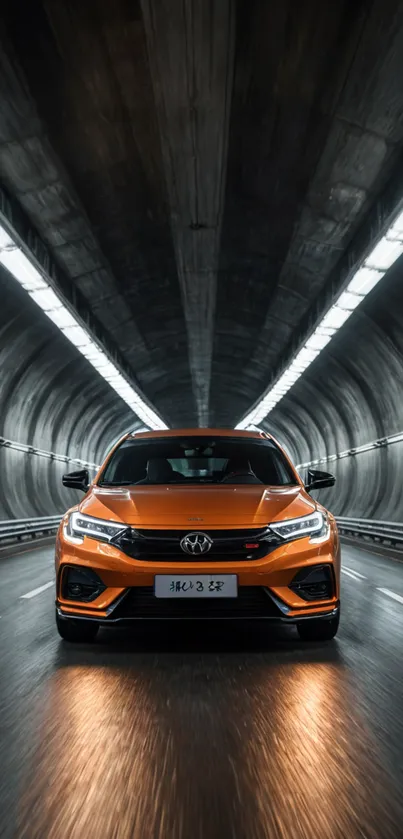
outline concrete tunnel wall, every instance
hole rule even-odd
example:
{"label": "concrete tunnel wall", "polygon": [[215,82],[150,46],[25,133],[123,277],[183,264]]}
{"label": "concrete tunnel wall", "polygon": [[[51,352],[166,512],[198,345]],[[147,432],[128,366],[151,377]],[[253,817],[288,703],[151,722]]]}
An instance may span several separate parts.
{"label": "concrete tunnel wall", "polygon": [[[401,261],[368,297],[331,342],[262,425],[286,445],[295,463],[303,463],[335,454],[403,431],[403,267]],[[336,487],[315,494],[335,514],[356,517],[366,517],[403,522],[403,442],[321,464],[316,467],[336,474]]]}
{"label": "concrete tunnel wall", "polygon": [[[403,267],[398,264],[353,315],[337,336],[262,425],[284,443],[296,463],[302,463],[335,454],[403,430]],[[42,449],[99,463],[114,439],[138,424],[133,414],[9,276],[1,272],[2,304],[0,314],[0,378],[1,436]],[[336,488],[319,493],[319,499],[336,514],[403,521],[403,495],[402,490],[403,442],[317,466],[337,474]],[[0,519],[46,515],[62,512],[77,501],[79,495],[62,487],[61,474],[79,467],[0,447]]]}
{"label": "concrete tunnel wall", "polygon": [[[107,450],[118,436],[141,424],[126,405],[102,379],[91,366],[28,297],[12,278],[0,268],[1,296],[0,319],[0,436],[47,451],[100,464]],[[80,468],[79,465],[59,462],[34,454],[28,454],[0,446],[0,520],[62,513],[76,502],[82,494],[62,487],[61,474]]]}

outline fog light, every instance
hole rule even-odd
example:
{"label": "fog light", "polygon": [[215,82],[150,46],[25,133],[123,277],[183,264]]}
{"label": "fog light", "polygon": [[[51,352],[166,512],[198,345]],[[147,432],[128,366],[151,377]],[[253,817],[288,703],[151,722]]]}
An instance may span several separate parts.
{"label": "fog light", "polygon": [[69,600],[74,600],[84,602],[90,602],[96,599],[106,588],[102,581],[92,569],[68,566],[63,569],[62,576],[62,598]]}
{"label": "fog light", "polygon": [[83,588],[82,585],[71,583],[70,583],[68,587],[68,592],[71,596],[76,597],[77,597],[81,596],[83,592]]}
{"label": "fog light", "polygon": [[288,587],[303,599],[308,601],[319,600],[326,600],[331,599],[334,595],[334,578],[333,571],[330,565],[323,565],[304,568],[298,572]]}

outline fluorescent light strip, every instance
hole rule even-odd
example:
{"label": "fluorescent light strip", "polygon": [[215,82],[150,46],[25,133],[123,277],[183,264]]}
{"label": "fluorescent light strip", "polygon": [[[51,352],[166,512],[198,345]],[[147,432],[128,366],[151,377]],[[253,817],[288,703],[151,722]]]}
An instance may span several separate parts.
{"label": "fluorescent light strip", "polygon": [[154,410],[148,406],[94,339],[89,331],[83,327],[51,287],[46,278],[33,264],[23,250],[12,238],[4,227],[0,224],[0,263],[9,271],[22,287],[47,316],[71,342],[126,403],[148,428],[161,430],[168,428]]}
{"label": "fluorescent light strip", "polygon": [[66,455],[62,455],[54,452],[38,449],[32,446],[0,437],[0,447],[11,449],[27,454],[31,454],[60,462],[77,464],[84,468],[89,468],[97,470],[101,467],[97,464],[77,458],[72,458]]}
{"label": "fluorescent light strip", "polygon": [[313,333],[275,384],[260,401],[237,425],[236,429],[245,429],[252,425],[258,425],[267,416],[332,339],[367,295],[373,289],[399,257],[403,254],[403,212],[401,212],[355,273],[346,288],[326,313]]}
{"label": "fluorescent light strip", "polygon": [[319,464],[323,464],[345,458],[349,456],[353,456],[376,449],[380,449],[396,443],[403,442],[403,432],[388,436],[363,445],[315,460],[300,464],[295,467],[297,470]]}

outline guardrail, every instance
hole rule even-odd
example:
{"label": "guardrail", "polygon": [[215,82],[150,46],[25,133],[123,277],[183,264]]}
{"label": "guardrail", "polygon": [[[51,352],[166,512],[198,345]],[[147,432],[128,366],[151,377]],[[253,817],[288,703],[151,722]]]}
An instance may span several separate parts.
{"label": "guardrail", "polygon": [[393,546],[396,545],[403,548],[403,523],[380,521],[369,519],[364,519],[341,517],[336,517],[339,530],[342,535],[346,535],[358,538],[369,539],[376,542],[388,544]]}
{"label": "guardrail", "polygon": [[0,521],[0,543],[9,540],[15,539],[19,541],[28,536],[34,538],[39,534],[49,534],[57,530],[62,517],[60,516],[14,520]]}

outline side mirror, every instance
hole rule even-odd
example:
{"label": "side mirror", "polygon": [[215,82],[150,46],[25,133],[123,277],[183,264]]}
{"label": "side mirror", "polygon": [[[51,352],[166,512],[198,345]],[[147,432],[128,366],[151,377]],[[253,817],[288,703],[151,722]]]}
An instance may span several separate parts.
{"label": "side mirror", "polygon": [[308,479],[305,485],[305,488],[308,492],[314,489],[320,489],[334,486],[336,478],[330,473],[317,470],[308,470]]}
{"label": "side mirror", "polygon": [[62,476],[62,482],[63,486],[87,492],[90,483],[89,478],[89,474],[88,470],[85,469],[67,474]]}

